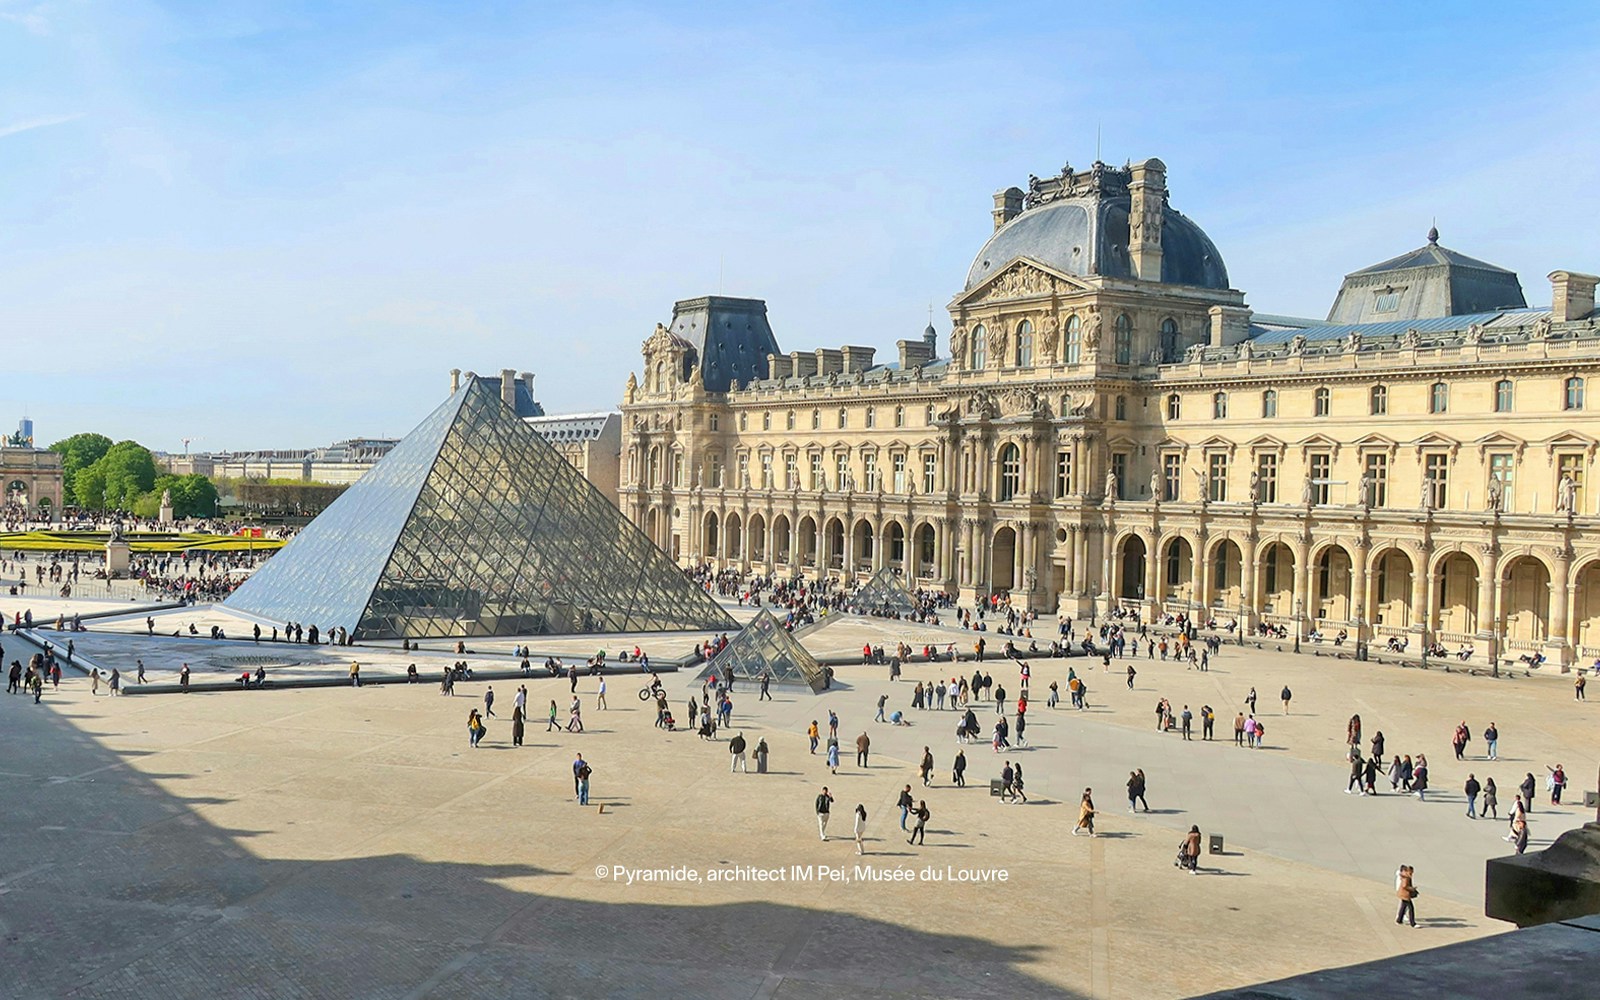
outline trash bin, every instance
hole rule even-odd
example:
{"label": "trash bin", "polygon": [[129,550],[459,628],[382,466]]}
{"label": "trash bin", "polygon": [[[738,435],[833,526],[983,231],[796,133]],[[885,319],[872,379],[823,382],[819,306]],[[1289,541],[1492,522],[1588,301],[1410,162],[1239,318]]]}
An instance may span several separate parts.
{"label": "trash bin", "polygon": [[1208,849],[1210,854],[1223,854],[1224,839],[1222,835],[1212,833],[1209,837],[1209,847]]}
{"label": "trash bin", "polygon": [[1584,796],[1584,808],[1595,808],[1600,807],[1600,792],[1592,791],[1585,791]]}
{"label": "trash bin", "polygon": [[989,791],[991,796],[998,797],[1002,794],[1003,788],[1003,782],[999,779],[991,779],[989,785]]}

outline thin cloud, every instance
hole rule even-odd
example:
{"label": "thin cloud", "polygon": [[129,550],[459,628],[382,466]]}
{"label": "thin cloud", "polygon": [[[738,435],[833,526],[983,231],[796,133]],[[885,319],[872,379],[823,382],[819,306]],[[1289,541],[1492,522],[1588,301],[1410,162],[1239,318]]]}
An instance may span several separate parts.
{"label": "thin cloud", "polygon": [[51,116],[27,119],[7,125],[0,126],[0,138],[4,138],[15,134],[71,122],[86,117],[86,112],[68,115]]}

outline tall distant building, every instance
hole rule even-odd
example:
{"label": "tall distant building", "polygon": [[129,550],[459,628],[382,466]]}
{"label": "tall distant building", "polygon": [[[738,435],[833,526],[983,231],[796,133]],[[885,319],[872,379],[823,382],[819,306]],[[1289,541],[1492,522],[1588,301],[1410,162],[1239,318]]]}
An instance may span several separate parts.
{"label": "tall distant building", "polygon": [[1371,641],[1472,647],[1478,660],[1540,652],[1559,664],[1600,655],[1600,492],[1592,488],[1600,429],[1586,390],[1600,372],[1594,275],[1560,269],[1550,275],[1551,306],[1528,309],[1516,274],[1444,246],[1434,230],[1420,248],[1346,275],[1325,321],[1257,313],[1231,285],[1221,253],[1200,227],[1172,205],[1165,164],[1153,159],[1119,168],[1097,163],[996,193],[988,232],[949,307],[948,351],[931,325],[882,362],[871,345],[782,351],[759,299],[685,299],[643,344],[642,378],[631,374],[624,392],[622,507],[656,542],[684,562],[859,580],[888,565],[913,584],[976,598],[1003,593],[1023,608],[1080,616],[1117,606],[1243,621]]}

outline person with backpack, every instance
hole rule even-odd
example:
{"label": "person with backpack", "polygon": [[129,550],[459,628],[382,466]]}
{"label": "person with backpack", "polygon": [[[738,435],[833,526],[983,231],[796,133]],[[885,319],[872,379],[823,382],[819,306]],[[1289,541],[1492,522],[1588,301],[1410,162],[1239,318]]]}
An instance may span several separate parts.
{"label": "person with backpack", "polygon": [[1400,901],[1396,921],[1397,925],[1408,921],[1411,927],[1416,928],[1414,899],[1420,894],[1414,883],[1414,869],[1407,865],[1401,865],[1397,873],[1396,884],[1396,895]]}

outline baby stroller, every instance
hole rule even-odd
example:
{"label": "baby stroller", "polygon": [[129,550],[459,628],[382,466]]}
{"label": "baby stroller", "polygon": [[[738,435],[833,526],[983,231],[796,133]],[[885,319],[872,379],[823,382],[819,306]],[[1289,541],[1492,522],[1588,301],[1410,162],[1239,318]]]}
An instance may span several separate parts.
{"label": "baby stroller", "polygon": [[705,715],[698,731],[699,737],[704,740],[712,740],[715,738],[716,728],[714,717]]}
{"label": "baby stroller", "polygon": [[675,731],[675,720],[670,711],[664,713],[660,723],[663,728],[670,732]]}
{"label": "baby stroller", "polygon": [[1192,874],[1197,873],[1198,857],[1187,852],[1187,839],[1178,845],[1178,852],[1173,865]]}

